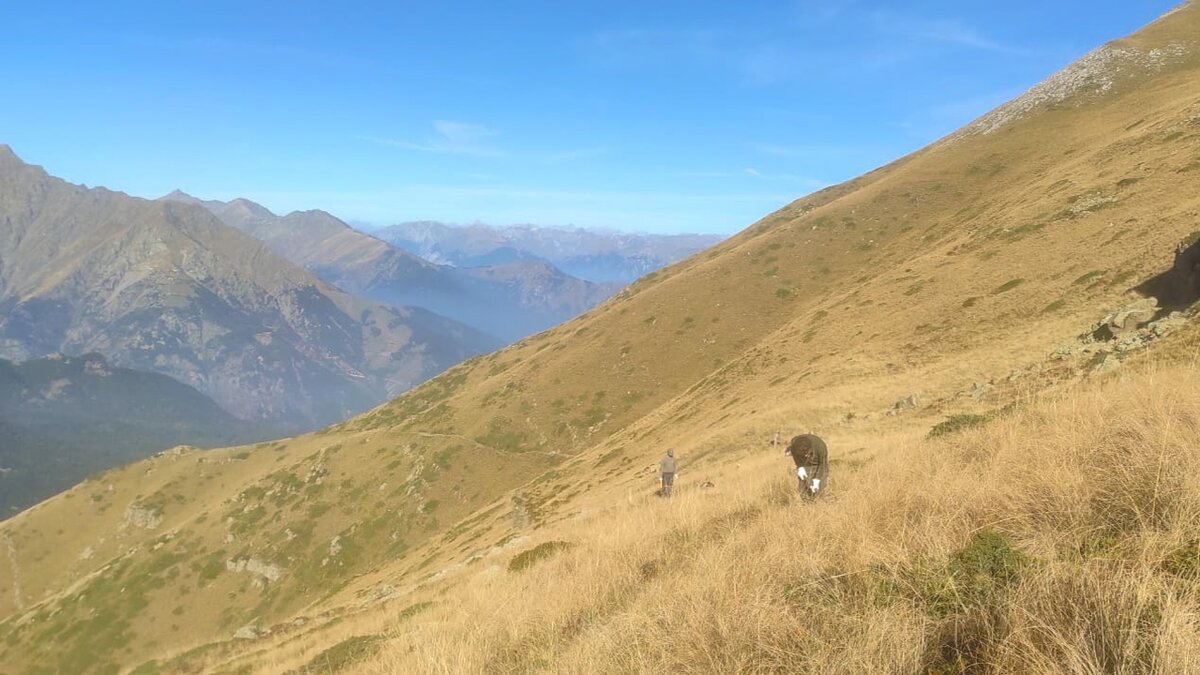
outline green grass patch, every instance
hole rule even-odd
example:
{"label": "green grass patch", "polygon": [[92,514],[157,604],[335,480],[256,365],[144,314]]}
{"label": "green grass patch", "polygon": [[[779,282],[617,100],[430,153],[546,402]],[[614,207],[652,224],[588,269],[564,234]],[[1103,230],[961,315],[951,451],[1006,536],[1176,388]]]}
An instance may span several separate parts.
{"label": "green grass patch", "polygon": [[933,427],[928,434],[928,438],[935,438],[948,435],[980,426],[989,422],[993,417],[989,415],[969,414],[956,414]]}
{"label": "green grass patch", "polygon": [[351,637],[327,649],[319,654],[306,665],[297,671],[297,675],[310,675],[345,672],[352,666],[375,655],[381,648],[386,637],[381,634],[372,634]]}
{"label": "green grass patch", "polygon": [[1004,535],[991,530],[984,530],[974,534],[964,546],[952,554],[945,563],[919,562],[900,570],[898,575],[883,582],[879,588],[880,598],[885,603],[898,598],[906,598],[915,601],[933,616],[941,618],[999,606],[1003,593],[1017,582],[1034,561],[1016,548]]}
{"label": "green grass patch", "polygon": [[1014,289],[1023,284],[1025,280],[1021,278],[1017,278],[1006,282],[994,290],[992,294],[996,295],[1004,293]]}
{"label": "green grass patch", "polygon": [[509,563],[508,568],[509,572],[520,572],[552,556],[560,551],[565,550],[573,546],[571,543],[562,541],[548,541],[540,544],[515,556]]}
{"label": "green grass patch", "polygon": [[1067,304],[1064,299],[1060,299],[1051,303],[1041,310],[1043,314],[1053,313],[1065,308]]}
{"label": "green grass patch", "polygon": [[403,621],[411,618],[433,607],[434,603],[430,601],[416,603],[407,607],[396,615],[396,621],[398,622]]}

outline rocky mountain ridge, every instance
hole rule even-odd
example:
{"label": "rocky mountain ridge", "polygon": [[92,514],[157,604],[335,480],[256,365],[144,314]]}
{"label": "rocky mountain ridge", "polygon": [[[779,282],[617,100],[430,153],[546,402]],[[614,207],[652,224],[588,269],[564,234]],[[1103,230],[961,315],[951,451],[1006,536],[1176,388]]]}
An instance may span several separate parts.
{"label": "rocky mountain ridge", "polygon": [[265,244],[221,223],[205,209],[190,204],[146,201],[101,188],[91,189],[66,183],[20,161],[7,145],[0,150],[0,359],[25,360],[53,353],[102,353],[116,365],[165,374],[194,387],[242,419],[286,421],[298,429],[335,421],[402,391],[462,359],[498,344],[493,339],[464,326],[421,310],[390,306],[346,294],[272,252]]}
{"label": "rocky mountain ridge", "polygon": [[596,282],[630,283],[640,277],[709,247],[723,240],[722,236],[691,234],[660,235],[574,228],[560,228],[519,225],[500,227],[477,224],[457,226],[431,221],[417,221],[390,226],[375,232],[377,236],[425,259],[461,267],[469,267],[535,260],[545,261],[574,276]]}
{"label": "rocky mountain ridge", "polygon": [[423,308],[511,342],[574,317],[620,290],[618,284],[597,284],[568,276],[542,260],[512,260],[499,267],[489,266],[466,269],[432,263],[382,240],[357,230],[324,210],[296,211],[280,217],[250,200],[204,201],[176,191],[161,199],[202,205],[226,223],[268,244],[278,253],[346,291],[385,302]]}

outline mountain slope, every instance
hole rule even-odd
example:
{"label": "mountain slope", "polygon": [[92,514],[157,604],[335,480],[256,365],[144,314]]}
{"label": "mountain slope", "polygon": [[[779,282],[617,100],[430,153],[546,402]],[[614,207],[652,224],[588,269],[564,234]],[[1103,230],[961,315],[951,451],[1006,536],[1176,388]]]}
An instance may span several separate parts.
{"label": "mountain slope", "polygon": [[[128,667],[152,660],[169,669],[283,669],[304,664],[346,638],[396,639],[393,669],[605,669],[582,644],[608,645],[619,660],[638,647],[629,631],[654,635],[680,615],[655,593],[713,561],[729,572],[687,597],[712,653],[664,647],[663,669],[758,663],[721,660],[741,655],[707,590],[727,588],[729,602],[777,612],[780,597],[808,601],[813,585],[852,577],[858,568],[906,564],[909,541],[924,561],[944,562],[993,513],[978,499],[978,476],[1007,475],[981,457],[986,442],[951,462],[923,440],[930,429],[952,415],[1010,410],[1044,388],[1065,390],[1127,360],[1192,356],[1200,338],[1189,296],[1179,299],[1178,313],[1110,342],[1093,341],[1095,322],[1136,297],[1135,289],[1174,268],[1176,246],[1198,230],[1200,198],[1194,187],[1200,141],[1200,9],[1193,3],[1114,47],[1169,58],[1132,60],[1058,99],[1026,108],[991,133],[966,131],[855,180],[792,203],[713,249],[646,278],[577,320],[458,366],[392,402],[323,432],[267,445],[158,458],[96,478],[1,525],[15,572],[0,577],[0,658],[73,669],[86,650]],[[754,568],[723,565],[725,559],[753,560],[774,525],[796,522],[789,469],[761,453],[772,431],[814,431],[828,437],[835,461],[830,501],[804,514],[805,528],[774,537],[791,545],[770,550],[777,570],[794,554],[797,573],[764,600]],[[957,625],[907,604],[877,608],[879,619],[904,619],[906,649],[937,651]],[[677,450],[680,494],[713,492],[711,510],[652,506],[655,460],[667,446]],[[538,616],[522,612],[524,594],[565,587],[532,566],[571,545],[580,547],[551,572],[595,581],[537,601]],[[953,467],[964,485],[949,512],[937,511],[918,481]],[[849,538],[806,543],[797,536],[856,522],[880,524],[867,550],[853,548]],[[1015,490],[1044,485],[1020,475],[1003,493],[1066,507],[1068,492]],[[841,598],[878,598],[848,581],[827,587],[834,617]],[[1079,552],[1064,548],[1038,551],[1054,565]],[[890,484],[899,501],[861,499]],[[857,644],[874,646],[876,633],[854,633]],[[896,575],[889,589],[928,577]],[[949,521],[959,527],[943,539],[932,536]],[[463,618],[475,606],[502,613]],[[626,507],[651,521],[620,517]],[[617,572],[592,575],[603,564]]]}
{"label": "mountain slope", "polygon": [[274,254],[264,245],[224,225],[205,210],[193,205],[144,201],[113,192],[70,185],[20,161],[6,145],[0,148],[0,345],[3,358],[26,359],[56,352],[75,354],[98,351],[118,365],[167,374],[200,390],[240,418],[286,420],[298,426],[332,422],[395,394],[462,359],[496,344],[473,330],[419,310],[390,307],[344,294]]}
{"label": "mountain slope", "polygon": [[279,432],[267,425],[243,422],[231,416],[195,389],[162,375],[110,367],[101,355],[91,354],[76,358],[57,356],[17,363],[0,359],[0,463],[0,518],[47,498],[100,471],[145,458],[155,452],[179,445],[211,447],[263,439]]}
{"label": "mountain slope", "polygon": [[398,224],[376,232],[378,237],[423,258],[463,267],[474,267],[524,261],[543,260],[574,276],[596,282],[629,283],[646,274],[679,261],[722,240],[721,236],[688,234],[668,235],[632,234],[571,228],[547,228],[531,226],[493,227],[479,224],[456,227],[436,222],[423,221]]}
{"label": "mountain slope", "polygon": [[496,268],[462,269],[430,263],[376,238],[358,231],[324,211],[294,212],[282,217],[249,200],[203,201],[177,191],[162,199],[203,205],[226,223],[269,244],[276,252],[342,289],[390,303],[420,307],[513,341],[573,318],[619,290],[617,284],[596,284],[570,277],[542,261],[513,261]]}

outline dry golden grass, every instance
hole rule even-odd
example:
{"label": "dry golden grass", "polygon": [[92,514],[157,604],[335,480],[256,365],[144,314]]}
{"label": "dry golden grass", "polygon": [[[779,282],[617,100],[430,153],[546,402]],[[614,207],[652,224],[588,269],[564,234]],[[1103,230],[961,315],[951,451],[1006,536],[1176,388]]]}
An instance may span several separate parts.
{"label": "dry golden grass", "polygon": [[811,504],[795,498],[784,460],[770,455],[743,462],[738,477],[709,490],[687,489],[670,501],[644,500],[581,525],[565,525],[544,534],[545,539],[568,538],[577,545],[521,573],[494,566],[465,579],[417,621],[397,625],[386,649],[364,672],[472,673],[477,672],[775,672],[1188,673],[1200,665],[1200,423],[1200,370],[1150,374],[1056,394],[978,429],[934,441],[916,440],[883,450],[865,468],[836,472],[830,498]]}

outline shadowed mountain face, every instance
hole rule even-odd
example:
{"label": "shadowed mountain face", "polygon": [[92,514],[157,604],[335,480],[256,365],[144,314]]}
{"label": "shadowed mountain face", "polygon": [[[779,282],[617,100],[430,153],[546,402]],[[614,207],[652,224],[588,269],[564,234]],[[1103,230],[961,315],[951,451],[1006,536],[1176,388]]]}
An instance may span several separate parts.
{"label": "shadowed mountain face", "polygon": [[6,145],[0,150],[0,358],[23,360],[58,352],[69,354],[100,352],[117,365],[166,374],[194,387],[241,419],[286,421],[298,428],[328,423],[367,408],[414,385],[469,356],[493,347],[497,342],[479,332],[421,310],[392,307],[345,294],[272,252],[266,245],[227,226],[198,205],[139,200],[120,193],[68,184],[20,161]]}
{"label": "shadowed mountain face", "polygon": [[268,424],[244,422],[232,416],[195,389],[164,375],[110,367],[98,353],[75,358],[55,356],[18,363],[0,360],[0,480],[0,520],[73,485],[93,473],[145,458],[155,452],[183,444],[202,447],[222,446],[267,438],[279,432]]}
{"label": "shadowed mountain face", "polygon": [[461,267],[472,267],[538,260],[547,262],[573,276],[595,282],[629,283],[646,274],[679,261],[722,240],[722,236],[691,234],[665,235],[639,234],[569,228],[547,228],[532,226],[493,227],[485,225],[452,226],[430,220],[398,224],[382,229],[375,236],[423,258]]}
{"label": "shadowed mountain face", "polygon": [[[1058,459],[1031,455],[1023,434],[1003,432],[1024,460],[1014,476],[1000,477],[983,447],[927,475],[926,433],[952,415],[1009,410],[1040,390],[1103,375],[1102,369],[1163,355],[1194,363],[1200,328],[1194,313],[1106,344],[1082,339],[1101,317],[1130,302],[1131,290],[1178,264],[1190,274],[1194,260],[1174,253],[1200,223],[1200,7],[1194,3],[1087,58],[987,121],[875,171],[790,204],[708,251],[640,280],[590,313],[503,350],[469,360],[385,405],[324,431],[268,444],[155,458],[96,477],[0,525],[9,565],[0,564],[0,662],[67,672],[130,669],[199,672],[298,668],[351,635],[426,642],[426,649],[448,648],[450,634],[415,614],[422,609],[473,636],[493,623],[500,639],[463,637],[483,652],[475,669],[589,671],[558,666],[588,634],[683,627],[711,647],[710,628],[724,620],[700,599],[678,623],[656,624],[646,610],[674,593],[681,569],[708,571],[706,545],[728,540],[730,559],[760,554],[739,534],[755,523],[787,528],[801,512],[814,533],[840,527],[853,539],[859,517],[890,533],[867,543],[889,564],[920,572],[933,557],[904,558],[908,539],[924,540],[931,506],[919,481],[945,478],[968,487],[980,474],[1024,484],[1051,479],[1019,473]],[[776,567],[790,566],[801,550],[803,574],[775,587],[780,615],[847,600],[878,611],[876,587],[852,584],[800,606],[791,590],[832,579],[830,570],[862,570],[857,552],[819,538],[800,539]],[[835,500],[793,507],[794,469],[780,456],[763,460],[767,439],[774,431],[818,433],[830,441]],[[579,566],[549,568],[582,580],[554,599],[562,618],[524,625],[516,606],[550,576],[518,569],[549,539],[574,544]],[[1109,524],[1085,535],[1120,536],[1131,521],[1156,528],[1158,508],[1176,500],[1143,470],[1144,512],[1110,496],[1082,502]],[[915,624],[898,649],[939,650],[950,633],[901,595],[896,614],[870,614],[874,622],[909,616]],[[900,502],[846,512],[843,505],[890,483],[885,469],[899,461],[917,466]],[[651,507],[657,457],[670,446],[680,459],[679,500]],[[1073,496],[1034,489],[1026,505],[1048,529],[1069,523]],[[629,555],[621,539],[647,540],[640,523],[621,514],[681,521],[642,555]],[[1003,521],[981,500],[946,516],[963,533]],[[733,566],[713,583],[751,605],[766,597]],[[1144,540],[1161,568],[1176,544],[1194,561],[1194,527],[1171,539]],[[509,604],[517,617],[496,622],[461,601],[482,596]],[[687,506],[701,502],[747,505],[714,520],[694,519]],[[1080,546],[1057,549],[1045,548],[1047,568],[1078,559]],[[592,563],[613,564],[613,583],[593,583]],[[406,667],[409,651],[401,648],[391,669],[419,672],[449,665]],[[1195,408],[1190,407],[1170,423],[1196,429]],[[1097,447],[1137,474],[1137,459]],[[757,644],[763,622],[754,633],[718,649]],[[1125,547],[1121,541],[1093,547],[1102,558]],[[863,467],[878,467],[877,481],[858,481]],[[913,444],[913,454],[889,455],[900,442]],[[1063,446],[1092,436],[1063,434]],[[693,663],[684,653],[661,664]],[[944,560],[951,546],[927,550]]]}
{"label": "shadowed mountain face", "polygon": [[615,293],[621,285],[612,283],[590,283],[567,275],[541,259],[512,259],[497,265],[466,269],[431,263],[382,240],[356,230],[324,211],[294,212],[282,217],[249,200],[202,201],[176,190],[162,199],[202,205],[226,223],[270,245],[276,252],[344,290],[386,302],[421,307],[512,342],[573,318]]}

